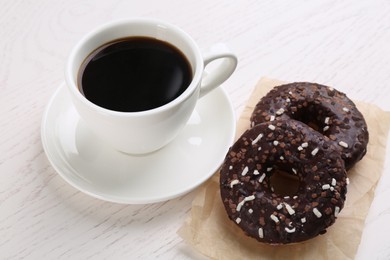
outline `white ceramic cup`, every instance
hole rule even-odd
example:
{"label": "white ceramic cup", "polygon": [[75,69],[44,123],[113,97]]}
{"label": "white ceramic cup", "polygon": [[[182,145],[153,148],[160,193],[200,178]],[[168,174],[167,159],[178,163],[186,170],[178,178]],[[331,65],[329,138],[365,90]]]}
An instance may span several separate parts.
{"label": "white ceramic cup", "polygon": [[[66,64],[65,73],[66,83],[73,103],[80,116],[98,137],[119,151],[132,154],[144,154],[160,149],[174,139],[187,122],[191,115],[199,98],[205,95],[225,81],[235,70],[237,63],[237,57],[225,48],[220,49],[215,48],[203,56],[194,40],[184,31],[173,25],[159,20],[149,19],[130,19],[111,22],[100,27],[91,32],[81,39],[71,52]],[[77,80],[80,67],[87,56],[94,50],[108,42],[118,39],[133,36],[143,36],[155,38],[168,42],[181,50],[188,60],[192,68],[193,77],[191,83],[183,93],[169,103],[153,109],[137,112],[118,112],[101,107],[91,102],[80,92]],[[206,65],[219,58],[221,62],[205,75],[204,70]]]}

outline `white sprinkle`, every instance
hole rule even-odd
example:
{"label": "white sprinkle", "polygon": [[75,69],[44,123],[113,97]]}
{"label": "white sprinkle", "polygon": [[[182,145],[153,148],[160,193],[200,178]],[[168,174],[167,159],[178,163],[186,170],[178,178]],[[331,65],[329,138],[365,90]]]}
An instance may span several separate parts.
{"label": "white sprinkle", "polygon": [[240,182],[240,181],[236,179],[232,181],[231,180],[230,187],[233,188],[233,186],[239,184]]}
{"label": "white sprinkle", "polygon": [[287,103],[290,103],[290,99],[288,97],[286,100]]}
{"label": "white sprinkle", "polygon": [[291,95],[293,94],[291,91],[287,92]]}
{"label": "white sprinkle", "polygon": [[295,214],[295,211],[289,204],[285,203],[284,204],[289,214],[291,215]]}
{"label": "white sprinkle", "polygon": [[273,115],[271,115],[270,120],[271,122],[275,120],[275,116]]}
{"label": "white sprinkle", "polygon": [[276,127],[274,125],[270,125],[267,127],[271,130],[275,130]]}
{"label": "white sprinkle", "polygon": [[263,136],[263,134],[261,133],[252,141],[252,145],[256,144]]}
{"label": "white sprinkle", "polygon": [[299,150],[297,151],[302,151],[304,149],[300,146],[299,145],[297,149]]}
{"label": "white sprinkle", "polygon": [[284,199],[289,199],[291,197],[289,196],[285,196]]}
{"label": "white sprinkle", "polygon": [[266,175],[264,172],[259,179],[259,182],[262,183],[262,182],[266,176]]}
{"label": "white sprinkle", "polygon": [[304,216],[302,219],[301,217],[301,222],[304,223],[306,222],[306,218]]}
{"label": "white sprinkle", "polygon": [[233,166],[229,166],[229,170],[232,170],[233,168]]}
{"label": "white sprinkle", "polygon": [[238,217],[235,221],[238,225],[241,221],[241,218]]}
{"label": "white sprinkle", "polygon": [[248,213],[252,214],[253,213],[253,209],[251,207],[248,211]]}
{"label": "white sprinkle", "polygon": [[285,226],[285,231],[288,233],[294,233],[296,231],[295,227],[291,229],[290,229],[286,227]]}
{"label": "white sprinkle", "polygon": [[329,189],[330,187],[330,185],[328,184],[324,184],[323,186],[322,184],[322,189],[325,190]]}
{"label": "white sprinkle", "polygon": [[301,144],[301,147],[305,148],[308,147],[308,143],[306,142],[305,142]]}
{"label": "white sprinkle", "polygon": [[261,150],[261,146],[259,146],[258,149],[259,152]]}
{"label": "white sprinkle", "polygon": [[276,210],[280,210],[284,207],[283,206],[282,204],[278,204],[276,208],[278,209]]}
{"label": "white sprinkle", "polygon": [[330,191],[334,191],[334,187],[330,187]]}
{"label": "white sprinkle", "polygon": [[243,170],[241,174],[243,176],[244,176],[248,173],[249,169],[247,166],[243,169]]}
{"label": "white sprinkle", "polygon": [[271,185],[271,191],[274,192],[274,189]]}
{"label": "white sprinkle", "polygon": [[255,199],[255,196],[253,195],[246,197],[240,202],[238,204],[236,208],[237,211],[240,211],[245,202],[250,201]]}
{"label": "white sprinkle", "polygon": [[296,174],[297,174],[297,170],[293,168],[292,169],[293,173]]}
{"label": "white sprinkle", "polygon": [[249,196],[244,198],[245,201],[251,201],[255,199],[255,195],[251,195]]}
{"label": "white sprinkle", "polygon": [[325,124],[329,124],[329,122],[330,118],[328,117],[326,117],[324,121]]}
{"label": "white sprinkle", "polygon": [[268,172],[272,171],[272,167],[269,167],[266,169],[267,171]]}
{"label": "white sprinkle", "polygon": [[270,217],[275,223],[279,223],[279,220],[277,216],[273,215],[270,216]]}
{"label": "white sprinkle", "polygon": [[298,197],[299,196],[294,196],[293,199],[297,199]]}
{"label": "white sprinkle", "polygon": [[281,115],[285,112],[283,108],[281,108],[277,111],[276,112],[277,115]]}
{"label": "white sprinkle", "polygon": [[328,130],[330,127],[328,125],[324,127],[323,130],[324,132]]}
{"label": "white sprinkle", "polygon": [[332,180],[331,185],[334,186],[335,186],[337,182],[336,183],[336,179],[332,178]]}
{"label": "white sprinkle", "polygon": [[343,147],[346,148],[348,148],[348,144],[346,142],[342,141],[341,140],[338,144]]}
{"label": "white sprinkle", "polygon": [[244,205],[245,201],[246,200],[243,200],[237,204],[236,211],[240,211],[242,206]]}
{"label": "white sprinkle", "polygon": [[350,183],[350,181],[348,177],[346,179],[346,184],[349,185]]}
{"label": "white sprinkle", "polygon": [[260,174],[258,170],[256,168],[253,173],[255,175],[259,175]]}
{"label": "white sprinkle", "polygon": [[280,160],[282,160],[283,162],[284,158],[283,156],[282,156],[280,156]]}
{"label": "white sprinkle", "polygon": [[316,148],[311,152],[312,156],[315,156],[319,150],[319,148]]}
{"label": "white sprinkle", "polygon": [[340,209],[337,205],[335,208],[335,211],[334,214],[336,218],[339,214],[340,210]]}
{"label": "white sprinkle", "polygon": [[313,208],[313,213],[315,214],[317,218],[321,218],[322,216],[321,212],[316,208]]}
{"label": "white sprinkle", "polygon": [[262,238],[264,237],[263,229],[261,228],[259,228],[258,231],[259,237]]}
{"label": "white sprinkle", "polygon": [[343,111],[348,112],[349,112],[349,109],[347,107],[343,107]]}
{"label": "white sprinkle", "polygon": [[274,142],[273,140],[273,145],[276,146],[280,143],[276,140]]}

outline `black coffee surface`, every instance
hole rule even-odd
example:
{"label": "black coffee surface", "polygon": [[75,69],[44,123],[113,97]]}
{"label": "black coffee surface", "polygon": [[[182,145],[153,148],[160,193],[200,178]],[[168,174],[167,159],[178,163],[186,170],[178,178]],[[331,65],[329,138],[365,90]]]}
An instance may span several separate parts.
{"label": "black coffee surface", "polygon": [[81,93],[90,101],[102,107],[112,110],[126,112],[130,112],[143,111],[159,107],[173,100],[186,90],[192,79],[192,71],[189,62],[177,48],[165,42],[151,38],[143,37],[131,37],[114,41],[106,44],[93,51],[84,61],[79,73],[78,83]]}

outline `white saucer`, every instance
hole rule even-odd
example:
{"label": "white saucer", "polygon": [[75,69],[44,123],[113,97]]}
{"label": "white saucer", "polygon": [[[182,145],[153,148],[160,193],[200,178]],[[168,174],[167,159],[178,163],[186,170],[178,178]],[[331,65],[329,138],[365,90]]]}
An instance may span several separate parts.
{"label": "white saucer", "polygon": [[51,98],[43,118],[41,134],[43,146],[49,160],[54,168],[66,181],[79,190],[99,199],[118,203],[135,204],[152,203],[167,200],[184,194],[195,188],[211,177],[223,161],[228,149],[234,140],[235,130],[235,118],[231,103],[223,89],[219,88],[198,101],[196,108],[185,128],[175,140],[159,151],[143,156],[131,156],[117,151],[108,146],[91,133],[72,105],[69,95],[63,84]]}

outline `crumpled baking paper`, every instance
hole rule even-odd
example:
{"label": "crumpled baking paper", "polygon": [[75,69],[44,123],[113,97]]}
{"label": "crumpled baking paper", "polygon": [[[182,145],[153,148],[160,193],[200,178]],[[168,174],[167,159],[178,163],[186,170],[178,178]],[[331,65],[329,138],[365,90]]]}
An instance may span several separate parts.
{"label": "crumpled baking paper", "polygon": [[[242,230],[229,220],[224,208],[220,197],[218,172],[207,182],[201,187],[193,202],[190,214],[183,225],[178,231],[179,235],[189,244],[202,254],[213,259],[343,259],[353,259],[357,251],[360,242],[366,216],[374,196],[375,187],[382,174],[386,150],[387,137],[390,125],[390,114],[371,104],[356,102],[355,103],[366,119],[370,136],[367,155],[348,172],[349,183],[346,203],[335,224],[328,228],[325,234],[301,243],[274,246],[260,243],[244,234]],[[249,118],[258,100],[263,96],[273,87],[285,83],[283,82],[266,78],[262,78],[256,86],[237,124],[237,139],[249,126]]]}

